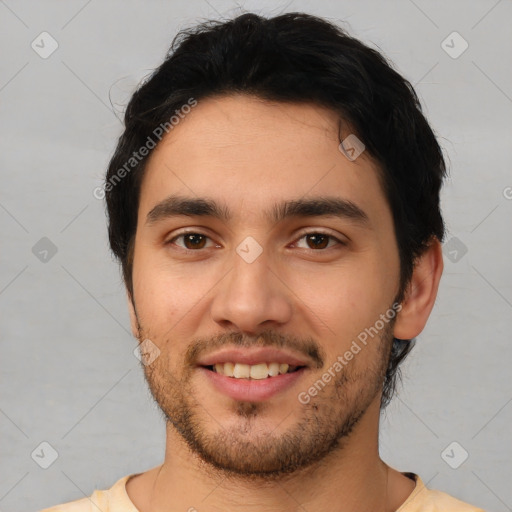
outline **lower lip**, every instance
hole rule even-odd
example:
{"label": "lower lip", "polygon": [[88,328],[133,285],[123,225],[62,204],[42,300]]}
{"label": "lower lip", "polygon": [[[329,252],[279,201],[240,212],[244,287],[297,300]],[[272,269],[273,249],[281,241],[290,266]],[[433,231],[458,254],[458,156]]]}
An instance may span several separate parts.
{"label": "lower lip", "polygon": [[260,402],[267,400],[290,387],[303,375],[305,368],[302,368],[294,372],[266,378],[267,379],[237,379],[232,377],[228,377],[202,367],[197,368],[206,376],[217,390],[235,400],[241,401]]}

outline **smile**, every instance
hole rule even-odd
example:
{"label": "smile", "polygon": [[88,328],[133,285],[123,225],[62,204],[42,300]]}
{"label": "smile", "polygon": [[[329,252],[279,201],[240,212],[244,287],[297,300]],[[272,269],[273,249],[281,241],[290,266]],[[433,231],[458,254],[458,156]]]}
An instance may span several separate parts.
{"label": "smile", "polygon": [[225,363],[219,363],[206,367],[210,370],[227,377],[231,377],[237,379],[242,379],[261,380],[278,376],[283,374],[292,373],[303,367],[295,365],[290,365],[286,363],[279,363],[275,362],[269,363],[260,363],[252,365],[240,363],[227,362]]}

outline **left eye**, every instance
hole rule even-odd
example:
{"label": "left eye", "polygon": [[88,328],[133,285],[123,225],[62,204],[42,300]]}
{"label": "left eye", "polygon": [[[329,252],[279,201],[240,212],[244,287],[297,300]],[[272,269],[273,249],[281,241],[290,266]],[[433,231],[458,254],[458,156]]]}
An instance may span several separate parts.
{"label": "left eye", "polygon": [[344,244],[334,236],[323,233],[310,232],[312,233],[307,233],[301,236],[298,240],[306,239],[307,249],[311,249],[315,250],[328,248],[329,240],[333,240],[342,245]]}

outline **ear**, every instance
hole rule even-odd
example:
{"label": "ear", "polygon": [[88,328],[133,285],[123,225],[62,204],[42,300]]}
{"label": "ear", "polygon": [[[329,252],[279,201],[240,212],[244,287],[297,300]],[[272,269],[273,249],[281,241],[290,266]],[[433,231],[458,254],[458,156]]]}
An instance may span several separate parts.
{"label": "ear", "polygon": [[126,290],[130,318],[131,330],[134,337],[138,340],[139,330],[139,324],[132,296],[128,290]]}
{"label": "ear", "polygon": [[405,292],[402,308],[398,314],[394,329],[394,337],[398,339],[409,340],[414,338],[420,334],[424,328],[433,308],[437,294],[440,280],[443,270],[443,264],[442,249],[440,241],[434,236],[427,249],[417,260],[414,267],[413,274]]}

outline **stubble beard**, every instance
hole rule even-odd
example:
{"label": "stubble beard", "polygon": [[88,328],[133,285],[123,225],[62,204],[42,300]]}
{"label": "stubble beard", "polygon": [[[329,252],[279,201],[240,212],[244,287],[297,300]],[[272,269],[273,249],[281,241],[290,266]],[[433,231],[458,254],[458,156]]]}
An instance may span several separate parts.
{"label": "stubble beard", "polygon": [[[314,397],[306,404],[301,404],[295,395],[299,417],[293,426],[284,431],[279,429],[262,431],[260,421],[270,404],[250,402],[234,402],[230,412],[238,420],[223,428],[214,418],[215,411],[210,408],[206,409],[196,398],[198,390],[192,387],[193,370],[184,370],[179,379],[169,371],[169,356],[164,351],[151,365],[143,366],[145,377],[154,400],[162,412],[166,421],[178,432],[192,453],[208,464],[215,473],[247,480],[277,480],[302,470],[306,470],[335,452],[340,452],[370,405],[381,393],[393,338],[392,329],[394,322],[389,322],[382,331],[379,339],[375,338],[363,350],[372,350],[370,367],[357,365],[357,355]],[[319,379],[325,371],[326,366],[312,377],[303,381],[306,390]],[[168,341],[159,346],[168,347],[173,345]],[[287,418],[275,420],[276,426]],[[140,328],[140,340],[145,339]]]}

